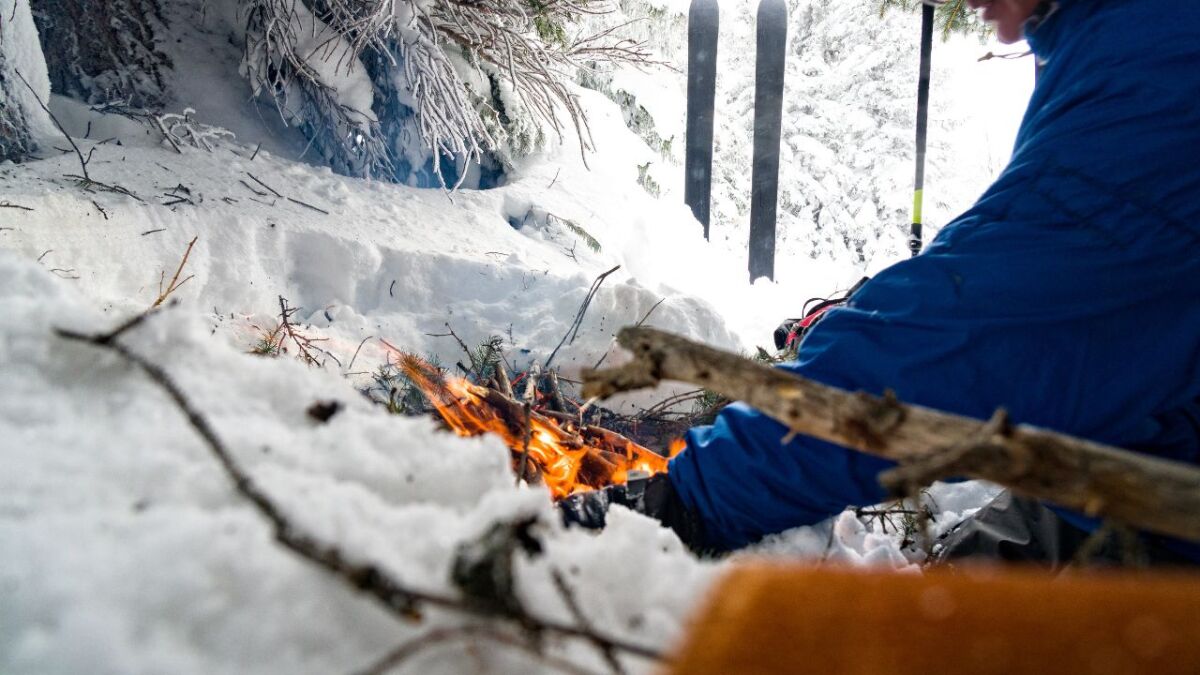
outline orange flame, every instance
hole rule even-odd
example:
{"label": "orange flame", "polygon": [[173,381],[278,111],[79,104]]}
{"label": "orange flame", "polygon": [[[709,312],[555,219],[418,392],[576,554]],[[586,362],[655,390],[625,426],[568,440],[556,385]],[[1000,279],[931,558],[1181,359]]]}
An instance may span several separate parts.
{"label": "orange flame", "polygon": [[[499,435],[512,451],[515,470],[519,471],[526,444],[528,448],[527,478],[531,470],[549,487],[555,500],[576,493],[625,482],[629,471],[638,470],[653,474],[666,472],[668,459],[613,432],[595,427],[557,420],[537,412],[529,412],[527,426],[525,409],[494,391],[473,384],[463,378],[445,378],[438,370],[419,358],[397,350],[400,368],[427,397],[443,419],[458,436],[469,437],[489,433]],[[681,451],[683,440],[672,442],[671,456]]]}

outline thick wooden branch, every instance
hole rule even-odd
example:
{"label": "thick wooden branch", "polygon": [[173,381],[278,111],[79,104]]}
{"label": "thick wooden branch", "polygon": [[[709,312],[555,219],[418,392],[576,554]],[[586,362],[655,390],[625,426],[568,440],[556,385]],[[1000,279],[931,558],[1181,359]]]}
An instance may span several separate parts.
{"label": "thick wooden branch", "polygon": [[654,329],[629,327],[619,333],[618,342],[633,353],[635,360],[619,368],[584,372],[584,395],[602,397],[654,385],[663,380],[684,381],[745,402],[786,425],[790,430],[899,462],[901,466],[880,476],[886,487],[897,488],[949,477],[965,477],[994,481],[1018,493],[1155,532],[1200,541],[1200,469],[1115,448],[1026,425],[1009,425],[1002,409],[989,423],[899,402],[891,394],[879,397],[843,391]]}

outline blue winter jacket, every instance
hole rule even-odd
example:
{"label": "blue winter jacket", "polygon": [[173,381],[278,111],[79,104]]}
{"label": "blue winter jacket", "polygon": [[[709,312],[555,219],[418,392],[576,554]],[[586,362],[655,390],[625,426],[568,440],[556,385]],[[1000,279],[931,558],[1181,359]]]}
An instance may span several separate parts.
{"label": "blue winter jacket", "polygon": [[[837,387],[879,394],[890,387],[904,401],[984,419],[1003,406],[1015,420],[1183,462],[1197,463],[1200,440],[1200,187],[1200,3],[1195,0],[1060,0],[1058,10],[1027,37],[1045,66],[1026,112],[1009,166],[971,209],[945,227],[921,256],[891,266],[860,289],[846,307],[830,311],[802,342],[798,361],[784,367],[796,373]],[[770,533],[820,521],[850,505],[877,503],[885,498],[876,477],[890,462],[804,436],[782,445],[785,427],[741,403],[723,410],[713,426],[695,428],[687,435],[687,449],[671,462],[669,477],[683,501],[701,515],[712,547],[738,548]],[[1087,528],[1084,516],[1066,513],[1070,521]]]}

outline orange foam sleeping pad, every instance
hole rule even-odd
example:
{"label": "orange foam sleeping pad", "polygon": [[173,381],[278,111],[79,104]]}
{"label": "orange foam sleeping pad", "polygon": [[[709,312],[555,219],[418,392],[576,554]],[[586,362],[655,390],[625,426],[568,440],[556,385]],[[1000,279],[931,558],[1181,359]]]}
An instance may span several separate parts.
{"label": "orange foam sleeping pad", "polygon": [[668,672],[691,675],[778,673],[819,673],[823,675],[950,675],[1047,673],[1113,675],[1138,673],[1200,675],[1200,575],[1148,573],[1077,573],[1055,577],[1035,570],[934,570],[923,574],[855,571],[842,569],[751,564],[734,568],[715,588],[706,605],[691,623],[682,648],[675,655]]}

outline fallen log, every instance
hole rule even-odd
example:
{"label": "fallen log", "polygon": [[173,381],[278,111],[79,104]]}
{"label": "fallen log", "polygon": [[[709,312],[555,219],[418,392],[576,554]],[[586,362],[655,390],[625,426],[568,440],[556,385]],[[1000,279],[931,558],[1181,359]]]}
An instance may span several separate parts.
{"label": "fallen log", "polygon": [[938,479],[956,477],[983,479],[1004,485],[1014,492],[1150,531],[1200,542],[1200,469],[1115,448],[1028,425],[1011,425],[1002,409],[988,422],[900,402],[890,393],[880,397],[837,389],[654,329],[626,327],[618,335],[618,343],[633,353],[634,361],[614,369],[584,371],[584,396],[602,398],[672,380],[694,384],[746,403],[785,424],[790,430],[899,462],[898,467],[879,476],[884,486],[900,493]]}

